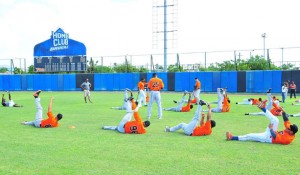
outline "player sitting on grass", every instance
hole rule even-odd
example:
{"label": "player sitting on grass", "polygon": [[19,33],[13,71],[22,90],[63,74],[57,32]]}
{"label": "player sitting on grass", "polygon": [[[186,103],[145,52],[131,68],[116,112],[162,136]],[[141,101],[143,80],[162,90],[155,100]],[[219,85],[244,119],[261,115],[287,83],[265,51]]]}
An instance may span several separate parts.
{"label": "player sitting on grass", "polygon": [[[229,98],[227,94],[227,88],[217,88],[218,98],[218,102],[213,102],[209,104],[212,104],[217,103],[218,105],[217,107],[212,109],[212,112],[218,113],[225,112],[229,112],[230,110],[230,102]],[[203,112],[207,111],[208,110],[203,110]]]}
{"label": "player sitting on grass", "polygon": [[2,94],[2,103],[3,107],[24,107],[21,105],[15,104],[11,97],[10,91],[9,93],[8,91],[9,101],[6,101],[5,97],[4,99],[4,94]]}
{"label": "player sitting on grass", "polygon": [[270,143],[277,144],[285,144],[283,145],[289,144],[293,141],[298,130],[298,129],[297,125],[293,124],[291,124],[286,113],[283,110],[282,115],[283,119],[285,128],[285,130],[281,131],[277,131],[278,126],[279,122],[279,119],[273,115],[270,111],[266,109],[266,100],[262,102],[257,106],[265,113],[265,116],[270,120],[270,124],[269,125],[263,133],[253,133],[241,136],[232,136],[231,132],[226,132],[226,134],[227,140],[248,141],[253,141]]}
{"label": "player sitting on grass", "polygon": [[[177,107],[169,108],[163,108],[163,110],[169,111],[184,112],[189,112],[191,108],[192,110],[193,106],[192,104],[191,106],[191,93],[190,93],[186,91],[185,91],[181,100]],[[185,102],[185,98],[186,94],[189,94],[189,97],[188,102],[186,106],[183,106],[184,102]]]}
{"label": "player sitting on grass", "polygon": [[58,121],[62,119],[63,115],[59,113],[58,113],[55,118],[52,112],[52,105],[54,97],[51,97],[48,107],[48,114],[47,112],[48,117],[47,119],[43,119],[43,109],[40,103],[40,100],[39,95],[41,92],[41,90],[37,90],[33,95],[35,99],[36,107],[37,111],[36,113],[35,120],[29,122],[25,121],[20,124],[27,125],[31,125],[40,128],[44,128],[55,127],[59,126]]}
{"label": "player sitting on grass", "polygon": [[[151,122],[147,121],[142,122],[142,120],[138,112],[139,107],[137,107],[137,105],[133,98],[131,97],[130,97],[124,100],[126,103],[126,109],[127,113],[126,114],[121,121],[118,126],[103,126],[102,129],[107,130],[116,130],[120,132],[120,133],[137,134],[142,134],[146,133],[146,129],[144,129],[150,125],[150,123]],[[131,121],[132,117],[133,114],[135,119],[136,120]]]}
{"label": "player sitting on grass", "polygon": [[[166,126],[165,131],[166,132],[174,132],[180,129],[183,129],[184,133],[188,136],[201,136],[210,135],[212,132],[212,128],[216,126],[216,122],[213,120],[211,120],[211,116],[212,114],[210,105],[205,102],[202,100],[200,100],[199,103],[197,110],[194,115],[193,119],[187,124],[185,123],[181,123],[173,127]],[[205,114],[201,114],[202,109],[202,105],[207,105],[208,109],[207,117],[206,122],[204,122]],[[197,126],[199,121],[200,121],[200,125],[198,126]],[[201,118],[201,122],[200,120],[200,116],[202,116]]]}

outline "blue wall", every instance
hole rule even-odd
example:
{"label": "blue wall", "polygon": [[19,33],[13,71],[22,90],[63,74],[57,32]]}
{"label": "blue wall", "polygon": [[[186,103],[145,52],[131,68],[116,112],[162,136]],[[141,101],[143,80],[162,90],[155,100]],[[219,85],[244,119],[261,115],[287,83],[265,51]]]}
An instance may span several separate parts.
{"label": "blue wall", "polygon": [[[30,91],[41,89],[41,90],[58,91],[71,91],[80,90],[80,88],[76,87],[76,77],[81,74],[39,74],[29,75],[0,75],[0,90],[21,91],[31,90]],[[185,90],[192,91],[195,83],[195,76],[201,81],[202,89],[201,87],[202,92],[215,92],[218,87],[227,87],[228,92],[237,92],[238,86],[240,86],[237,79],[239,72],[233,71],[226,71],[222,72],[179,72],[175,73],[174,86],[175,91],[183,91]],[[269,88],[272,88],[272,92],[281,92],[281,85],[283,81],[283,71],[246,71],[244,84],[242,83],[246,88],[245,92],[251,93],[264,92]],[[140,73],[125,73],[115,74],[109,73],[111,74],[94,74],[94,82],[91,82],[95,91],[119,91],[128,88],[133,90],[137,90],[137,85],[140,79]],[[162,79],[165,85],[164,91],[168,91],[168,73],[157,73],[158,77]],[[147,82],[152,77],[152,73],[147,73]],[[285,80],[289,74],[285,70],[284,74]],[[293,75],[300,74],[300,71],[294,72]],[[299,87],[298,82],[294,80]],[[288,80],[293,80],[292,77]]]}

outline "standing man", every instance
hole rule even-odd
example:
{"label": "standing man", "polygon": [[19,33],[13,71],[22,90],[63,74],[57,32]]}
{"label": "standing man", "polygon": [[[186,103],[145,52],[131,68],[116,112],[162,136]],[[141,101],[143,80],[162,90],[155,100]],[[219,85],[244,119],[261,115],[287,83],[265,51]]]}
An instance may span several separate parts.
{"label": "standing man", "polygon": [[146,100],[146,96],[145,87],[146,82],[145,78],[141,78],[139,83],[138,84],[138,88],[139,92],[138,93],[138,97],[137,102],[138,100],[138,106],[141,107],[143,102],[144,106],[147,106]]}
{"label": "standing man", "polygon": [[[212,132],[212,128],[216,126],[216,122],[213,120],[211,120],[212,113],[210,105],[209,105],[205,102],[202,100],[200,100],[197,110],[193,118],[188,124],[184,123],[181,123],[177,125],[170,128],[171,127],[166,126],[165,131],[166,132],[174,132],[180,129],[183,129],[186,136],[203,136],[210,135]],[[207,117],[206,122],[204,122],[205,118],[205,114],[203,114],[203,112],[201,116],[202,106],[203,105],[207,105],[208,109]],[[200,121],[200,125],[198,126],[197,126],[199,121]],[[201,117],[201,122],[200,119],[200,115]]]}
{"label": "standing man", "polygon": [[47,119],[43,119],[43,109],[40,103],[40,100],[39,95],[41,92],[41,90],[37,90],[33,95],[35,99],[36,107],[37,111],[36,113],[35,120],[29,122],[25,121],[20,124],[26,125],[30,125],[34,126],[38,128],[44,128],[55,127],[59,126],[58,121],[62,119],[63,115],[59,113],[58,113],[55,118],[52,112],[52,105],[54,97],[51,98],[48,107],[48,114],[47,112],[48,117]]}
{"label": "standing man", "polygon": [[287,96],[288,90],[288,84],[285,82],[284,81],[282,88],[282,102],[285,103],[285,100]]}
{"label": "standing man", "polygon": [[81,84],[81,87],[84,92],[84,99],[86,104],[87,102],[86,97],[88,97],[89,102],[91,102],[92,103],[90,99],[90,92],[91,84],[88,79],[87,77],[86,81]]}
{"label": "standing man", "polygon": [[158,119],[162,119],[162,112],[161,97],[160,90],[164,88],[164,84],[162,80],[159,78],[157,78],[157,74],[155,73],[153,73],[153,75],[148,84],[148,88],[150,89],[150,100],[148,105],[148,109],[147,118],[150,119],[152,110],[152,106],[154,99],[157,104],[158,108]]}
{"label": "standing man", "polygon": [[296,97],[296,83],[295,85],[294,81],[292,81],[289,87],[290,89],[290,98],[292,98],[293,94],[295,99]]}
{"label": "standing man", "polygon": [[196,97],[196,103],[199,103],[200,97],[201,82],[199,81],[197,77],[195,79],[195,83],[193,93],[192,94],[195,99]]}

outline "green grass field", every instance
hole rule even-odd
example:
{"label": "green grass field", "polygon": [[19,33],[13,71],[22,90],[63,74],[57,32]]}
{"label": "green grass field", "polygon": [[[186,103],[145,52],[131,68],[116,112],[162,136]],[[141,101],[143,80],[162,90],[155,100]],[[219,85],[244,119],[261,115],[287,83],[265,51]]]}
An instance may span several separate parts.
{"label": "green grass field", "polygon": [[[157,120],[157,108],[154,104],[151,122],[146,134],[138,135],[126,134],[100,129],[103,125],[117,125],[124,115],[125,111],[113,110],[109,107],[122,105],[123,92],[91,92],[93,104],[83,102],[83,92],[42,92],[40,96],[45,118],[50,97],[54,96],[53,110],[54,114],[61,112],[64,116],[58,128],[42,129],[21,125],[20,122],[33,120],[35,115],[35,104],[32,96],[33,92],[12,92],[12,97],[16,103],[24,105],[24,108],[16,108],[0,107],[0,174],[42,174],[122,174],[163,174],[275,174],[300,174],[300,163],[299,159],[300,149],[300,139],[296,137],[292,144],[285,146],[265,143],[249,142],[226,141],[225,132],[230,131],[235,135],[241,135],[253,132],[263,132],[269,123],[265,116],[245,116],[244,112],[258,112],[258,107],[245,105],[236,105],[235,102],[251,97],[261,97],[266,98],[266,94],[243,95],[229,94],[231,101],[231,111],[227,113],[214,113],[212,117],[217,123],[212,135],[203,137],[193,137],[185,136],[182,131],[171,133],[164,132],[165,125],[172,126],[182,122],[189,122],[194,115],[195,109],[188,113],[184,113],[164,111],[162,120]],[[176,93],[162,92],[163,107],[170,107],[177,106],[171,101],[181,99],[182,93]],[[290,105],[295,99],[287,99],[287,103],[282,104],[287,112],[292,114],[300,112],[300,107]],[[208,101],[217,101],[217,95],[202,93],[201,98]],[[143,107],[138,111],[145,120],[147,108]],[[300,118],[293,117],[289,119],[300,126]],[[279,130],[283,129],[282,117],[280,117]],[[68,128],[75,125],[74,129]],[[279,94],[275,94],[280,98]]]}

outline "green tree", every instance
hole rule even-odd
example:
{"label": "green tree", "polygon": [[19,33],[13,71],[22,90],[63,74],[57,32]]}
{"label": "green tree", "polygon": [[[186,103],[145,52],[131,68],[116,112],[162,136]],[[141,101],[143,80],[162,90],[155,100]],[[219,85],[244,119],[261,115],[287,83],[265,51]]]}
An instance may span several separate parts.
{"label": "green tree", "polygon": [[112,73],[113,71],[113,69],[107,66],[96,66],[94,72],[97,73]]}
{"label": "green tree", "polygon": [[0,73],[4,73],[8,72],[8,68],[2,67],[0,69]]}
{"label": "green tree", "polygon": [[118,64],[120,65],[116,64],[116,65],[113,69],[115,72],[120,73],[126,73],[135,72],[139,72],[139,70],[135,67],[130,64],[126,64],[122,63],[124,64]]}
{"label": "green tree", "polygon": [[95,68],[97,65],[98,61],[94,62],[94,60],[92,58],[91,56],[90,61],[87,60],[87,72],[90,73],[94,73],[95,72]]}
{"label": "green tree", "polygon": [[30,65],[28,68],[28,73],[30,74],[34,74],[34,65]]}
{"label": "green tree", "polygon": [[13,70],[14,74],[23,74],[24,72],[21,68],[15,67],[14,68],[14,72]]}

